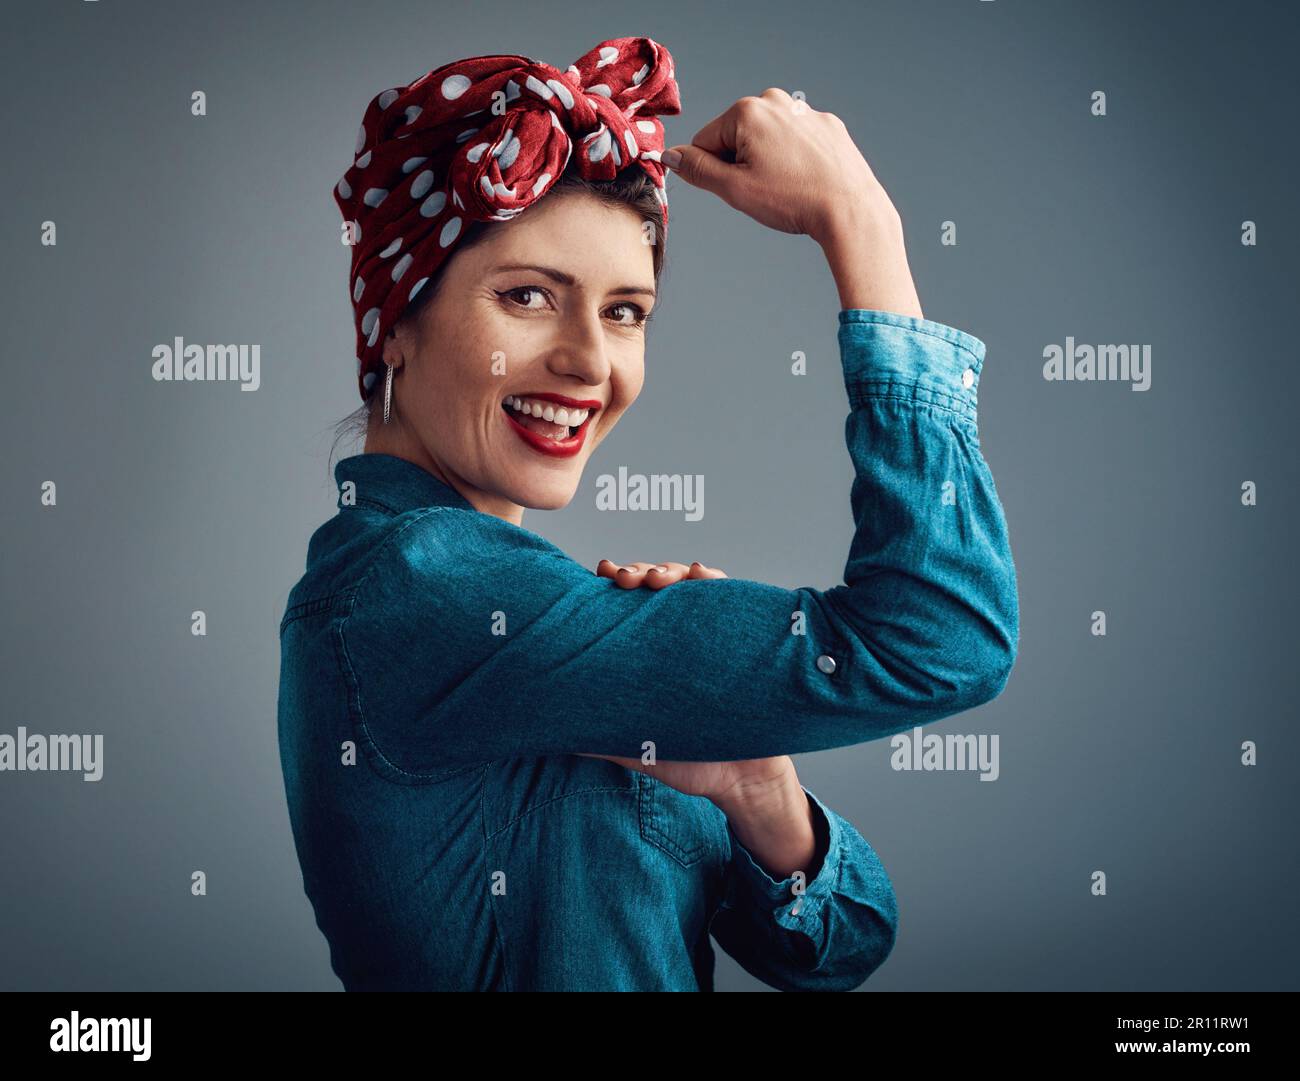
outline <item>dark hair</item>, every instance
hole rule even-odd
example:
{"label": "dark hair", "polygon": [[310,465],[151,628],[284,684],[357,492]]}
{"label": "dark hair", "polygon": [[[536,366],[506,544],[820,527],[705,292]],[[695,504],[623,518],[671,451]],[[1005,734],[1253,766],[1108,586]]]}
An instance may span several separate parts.
{"label": "dark hair", "polygon": [[[574,158],[542,199],[558,193],[586,193],[613,207],[627,206],[653,224],[652,256],[654,280],[657,287],[665,262],[663,235],[663,212],[653,181],[643,168],[636,166],[625,170],[612,180],[592,181],[582,175]],[[402,319],[418,319],[424,308],[437,293],[445,271],[457,254],[472,246],[488,234],[488,230],[502,223],[487,221],[475,221],[470,223],[456,245],[451,257],[444,261],[418,296],[402,313]],[[377,404],[382,409],[382,379],[377,379],[365,402],[336,425],[335,445],[346,435],[363,440],[369,428],[370,417]]]}

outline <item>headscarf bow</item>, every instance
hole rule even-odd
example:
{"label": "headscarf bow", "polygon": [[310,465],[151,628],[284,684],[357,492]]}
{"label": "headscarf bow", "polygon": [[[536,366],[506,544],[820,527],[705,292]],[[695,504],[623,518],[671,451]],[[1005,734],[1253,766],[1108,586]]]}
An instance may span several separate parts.
{"label": "headscarf bow", "polygon": [[663,210],[665,239],[668,207],[660,160],[665,134],[657,116],[681,112],[672,56],[665,47],[646,37],[604,40],[563,71],[518,54],[465,58],[430,71],[408,86],[384,90],[368,104],[358,136],[355,161],[336,186],[334,198],[352,234],[351,291],[357,335],[357,376],[363,400],[383,369],[382,344],[387,331],[447,257],[468,221],[506,221],[543,196],[566,168],[576,148],[579,170],[590,180],[608,180],[636,162],[650,175]]}

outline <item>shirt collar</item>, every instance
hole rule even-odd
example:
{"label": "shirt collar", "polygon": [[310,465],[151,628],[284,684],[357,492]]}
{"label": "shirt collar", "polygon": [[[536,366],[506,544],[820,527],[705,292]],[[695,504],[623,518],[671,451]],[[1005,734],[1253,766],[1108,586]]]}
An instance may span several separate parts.
{"label": "shirt collar", "polygon": [[335,464],[334,475],[340,490],[337,506],[343,510],[342,487],[347,480],[354,482],[356,503],[375,506],[394,514],[427,507],[444,506],[475,510],[474,506],[457,491],[420,466],[406,459],[383,453],[361,453],[341,459]]}

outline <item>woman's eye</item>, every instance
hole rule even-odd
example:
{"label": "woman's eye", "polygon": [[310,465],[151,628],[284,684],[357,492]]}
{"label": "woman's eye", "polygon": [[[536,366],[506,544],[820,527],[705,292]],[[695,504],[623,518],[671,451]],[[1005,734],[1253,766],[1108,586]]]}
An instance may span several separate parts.
{"label": "woman's eye", "polygon": [[534,308],[536,307],[528,302],[526,297],[530,294],[535,294],[544,298],[544,294],[542,290],[536,287],[530,286],[525,286],[506,291],[503,295],[513,298],[519,306],[529,308]]}
{"label": "woman's eye", "polygon": [[647,320],[648,314],[639,306],[627,303],[621,303],[614,306],[613,310],[617,310],[621,309],[631,314],[632,319],[620,318],[615,320],[623,325],[632,326],[640,326]]}

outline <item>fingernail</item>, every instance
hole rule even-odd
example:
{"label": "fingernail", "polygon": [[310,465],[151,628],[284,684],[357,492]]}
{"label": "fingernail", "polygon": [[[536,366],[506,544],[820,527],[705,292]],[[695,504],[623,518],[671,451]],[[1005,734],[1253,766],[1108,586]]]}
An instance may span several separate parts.
{"label": "fingernail", "polygon": [[635,568],[628,566],[621,566],[618,570],[634,574]]}
{"label": "fingernail", "polygon": [[656,566],[655,570],[666,573],[668,570],[668,566]]}
{"label": "fingernail", "polygon": [[661,164],[671,169],[677,169],[680,164],[682,156],[679,151],[669,149],[661,152],[660,159]]}

